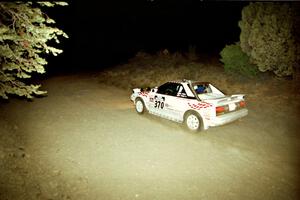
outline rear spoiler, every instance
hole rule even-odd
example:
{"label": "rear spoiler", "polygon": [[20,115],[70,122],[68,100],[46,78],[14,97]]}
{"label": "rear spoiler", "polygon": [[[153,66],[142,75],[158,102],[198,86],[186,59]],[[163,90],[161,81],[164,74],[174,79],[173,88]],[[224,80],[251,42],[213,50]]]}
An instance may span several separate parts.
{"label": "rear spoiler", "polygon": [[217,103],[220,103],[228,101],[239,100],[243,100],[245,95],[246,94],[234,94],[236,95],[232,95],[221,99],[222,100],[217,101]]}

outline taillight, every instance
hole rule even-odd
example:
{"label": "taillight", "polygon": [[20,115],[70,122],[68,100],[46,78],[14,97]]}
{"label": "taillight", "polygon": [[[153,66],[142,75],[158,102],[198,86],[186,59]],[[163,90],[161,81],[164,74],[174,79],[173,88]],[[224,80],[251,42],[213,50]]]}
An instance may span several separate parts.
{"label": "taillight", "polygon": [[228,105],[224,105],[226,106],[220,106],[216,107],[216,115],[218,115],[223,114],[229,110],[229,109]]}
{"label": "taillight", "polygon": [[241,107],[245,107],[246,105],[245,101],[241,101],[240,103],[239,101],[239,106]]}
{"label": "taillight", "polygon": [[220,107],[216,107],[216,113],[220,113],[225,111],[223,110],[225,110],[223,106],[218,106]]}

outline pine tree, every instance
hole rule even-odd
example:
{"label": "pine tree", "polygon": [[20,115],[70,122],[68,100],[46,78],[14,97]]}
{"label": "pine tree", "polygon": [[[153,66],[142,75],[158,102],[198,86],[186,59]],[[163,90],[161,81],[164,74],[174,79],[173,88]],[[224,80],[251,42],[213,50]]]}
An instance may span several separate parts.
{"label": "pine tree", "polygon": [[40,73],[45,73],[44,67],[47,63],[46,59],[44,58],[45,54],[52,54],[55,56],[63,52],[62,50],[48,45],[47,42],[53,40],[59,43],[58,36],[69,37],[62,31],[52,25],[56,22],[40,10],[42,6],[52,7],[58,5],[64,6],[68,4],[64,2],[41,2],[37,3],[27,2],[0,2],[0,97],[7,99],[9,94],[12,94],[28,98],[32,98],[36,95],[41,95],[46,93],[46,91],[40,91],[39,89],[41,85],[28,84],[23,80],[31,78],[33,72]]}

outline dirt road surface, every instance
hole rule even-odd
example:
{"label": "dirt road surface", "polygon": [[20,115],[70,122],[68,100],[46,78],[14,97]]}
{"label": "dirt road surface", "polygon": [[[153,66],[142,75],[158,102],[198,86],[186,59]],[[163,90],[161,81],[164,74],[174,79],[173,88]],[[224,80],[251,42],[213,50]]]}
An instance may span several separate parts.
{"label": "dirt road surface", "polygon": [[253,96],[249,95],[248,101],[249,115],[245,118],[224,126],[210,129],[198,134],[189,133],[179,124],[148,115],[141,116],[136,113],[129,99],[130,91],[99,84],[98,77],[90,75],[56,77],[46,80],[43,87],[48,90],[49,96],[45,98],[39,98],[31,102],[16,99],[9,102],[0,104],[0,119],[0,200],[35,199],[81,199],[130,200],[134,199],[149,200],[167,200],[232,199],[299,199],[300,164],[299,115],[299,102],[281,96],[274,102],[267,97],[261,102]]}

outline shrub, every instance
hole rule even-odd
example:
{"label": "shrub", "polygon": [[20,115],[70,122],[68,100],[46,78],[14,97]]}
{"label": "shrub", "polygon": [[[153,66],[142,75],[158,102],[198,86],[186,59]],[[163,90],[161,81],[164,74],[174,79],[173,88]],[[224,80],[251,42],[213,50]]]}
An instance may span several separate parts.
{"label": "shrub", "polygon": [[250,63],[249,58],[242,50],[239,44],[235,44],[231,45],[226,45],[224,49],[222,50],[220,54],[221,56],[221,60],[224,64],[224,68],[226,72],[232,72],[247,76],[255,76],[258,72],[258,70],[256,66]]}
{"label": "shrub", "polygon": [[273,71],[278,76],[288,76],[293,74],[293,66],[295,65],[297,57],[296,54],[297,48],[295,42],[295,36],[293,33],[294,22],[293,24],[293,11],[291,5],[286,3],[257,2],[255,3],[251,3],[242,10],[242,19],[239,23],[239,27],[241,28],[240,43],[242,49],[250,58],[252,63],[257,65],[259,70],[263,72],[268,71]]}

